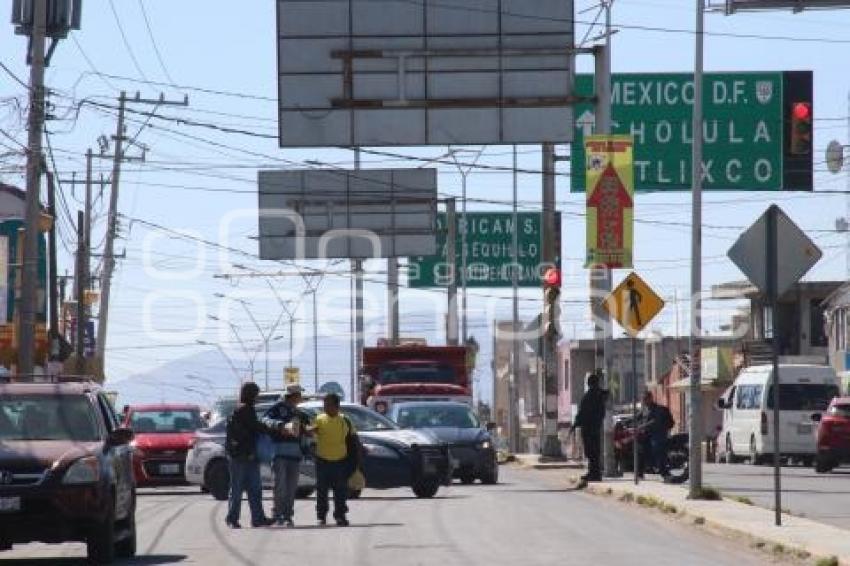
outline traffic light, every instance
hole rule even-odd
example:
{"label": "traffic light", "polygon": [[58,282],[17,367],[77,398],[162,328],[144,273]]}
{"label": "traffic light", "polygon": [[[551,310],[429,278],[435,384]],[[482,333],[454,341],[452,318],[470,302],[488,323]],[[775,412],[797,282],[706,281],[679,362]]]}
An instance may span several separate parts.
{"label": "traffic light", "polygon": [[561,273],[557,268],[551,267],[546,270],[543,276],[544,299],[543,327],[545,336],[553,336],[559,334],[559,320],[560,316],[559,299],[561,284]]}
{"label": "traffic light", "polygon": [[794,102],[791,107],[790,130],[790,146],[789,151],[791,155],[807,155],[812,153],[812,104],[809,102]]}

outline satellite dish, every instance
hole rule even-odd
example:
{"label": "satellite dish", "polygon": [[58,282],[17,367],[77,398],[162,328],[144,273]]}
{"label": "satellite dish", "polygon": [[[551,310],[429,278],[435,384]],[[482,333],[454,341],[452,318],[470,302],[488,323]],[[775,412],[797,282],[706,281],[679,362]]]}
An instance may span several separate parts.
{"label": "satellite dish", "polygon": [[832,173],[835,174],[839,173],[843,167],[844,161],[844,147],[840,142],[833,140],[828,145],[826,151],[826,162],[828,170]]}

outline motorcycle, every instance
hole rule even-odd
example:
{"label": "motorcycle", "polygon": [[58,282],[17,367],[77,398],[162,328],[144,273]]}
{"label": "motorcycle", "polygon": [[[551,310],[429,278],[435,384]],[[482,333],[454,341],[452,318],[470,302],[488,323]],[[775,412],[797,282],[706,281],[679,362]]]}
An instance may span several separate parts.
{"label": "motorcycle", "polygon": [[[616,461],[620,472],[634,472],[633,444],[636,436],[638,440],[638,458],[649,460],[644,467],[644,473],[660,473],[646,453],[646,432],[642,426],[634,427],[630,419],[616,422],[614,430],[614,444]],[[676,484],[683,483],[689,479],[689,437],[687,433],[680,433],[668,436],[667,444],[668,476],[665,481]]]}

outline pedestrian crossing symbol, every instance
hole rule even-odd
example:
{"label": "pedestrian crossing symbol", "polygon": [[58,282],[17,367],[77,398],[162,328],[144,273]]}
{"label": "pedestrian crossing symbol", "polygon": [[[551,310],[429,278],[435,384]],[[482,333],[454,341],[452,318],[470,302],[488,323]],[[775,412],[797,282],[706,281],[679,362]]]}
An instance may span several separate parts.
{"label": "pedestrian crossing symbol", "polygon": [[604,299],[603,306],[607,312],[611,315],[630,336],[634,337],[638,335],[664,307],[664,302],[636,273],[632,272],[627,276],[613,292]]}

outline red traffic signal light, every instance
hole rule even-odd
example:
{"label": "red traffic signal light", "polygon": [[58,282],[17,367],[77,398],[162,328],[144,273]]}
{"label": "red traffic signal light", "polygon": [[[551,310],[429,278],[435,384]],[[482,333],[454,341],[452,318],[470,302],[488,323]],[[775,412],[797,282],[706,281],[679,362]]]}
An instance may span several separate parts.
{"label": "red traffic signal light", "polygon": [[544,273],[543,278],[543,282],[545,287],[555,287],[560,288],[562,283],[561,274],[560,270],[553,267],[549,267]]}
{"label": "red traffic signal light", "polygon": [[792,155],[809,155],[812,151],[812,105],[808,102],[796,102],[791,106],[790,131],[790,145],[789,150]]}

